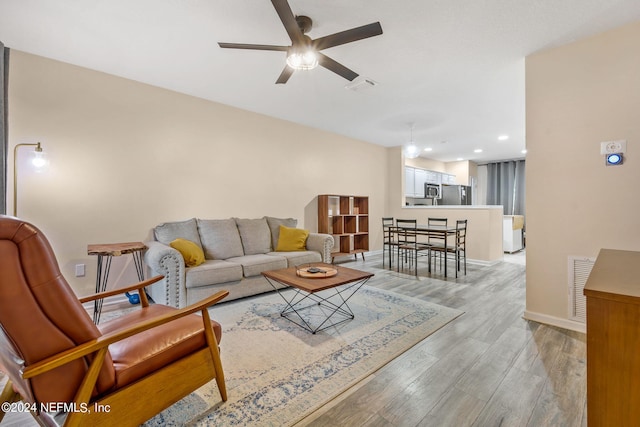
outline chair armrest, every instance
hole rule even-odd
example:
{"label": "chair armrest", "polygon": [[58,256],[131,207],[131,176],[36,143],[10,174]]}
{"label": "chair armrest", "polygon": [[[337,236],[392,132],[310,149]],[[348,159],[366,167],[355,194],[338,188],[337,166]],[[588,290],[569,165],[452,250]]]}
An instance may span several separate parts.
{"label": "chair armrest", "polygon": [[[114,343],[142,332],[196,312],[205,310],[212,305],[220,301],[228,295],[228,291],[222,290],[209,297],[191,305],[144,321],[130,325],[124,328],[110,332],[98,338],[79,345],[72,349],[66,350],[28,366],[23,370],[22,375],[25,379],[33,377],[49,371],[77,359],[88,355],[105,348]],[[210,325],[204,327],[212,327]]]}
{"label": "chair armrest", "polygon": [[118,295],[126,292],[138,290],[157,282],[163,278],[163,276],[159,275],[136,284],[125,287],[119,288],[113,290],[102,292],[79,298],[79,301],[82,303],[93,301],[97,299],[100,299],[115,295]]}
{"label": "chair armrest", "polygon": [[309,233],[306,244],[307,250],[318,251],[322,256],[323,262],[327,263],[331,263],[332,258],[331,253],[334,245],[334,241],[333,236],[328,234],[316,233]]}

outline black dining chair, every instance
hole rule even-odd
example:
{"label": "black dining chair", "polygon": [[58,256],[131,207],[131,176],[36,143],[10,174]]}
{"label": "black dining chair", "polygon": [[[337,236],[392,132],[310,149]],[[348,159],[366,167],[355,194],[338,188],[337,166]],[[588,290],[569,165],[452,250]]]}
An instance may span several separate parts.
{"label": "black dining chair", "polygon": [[390,254],[389,255],[389,270],[392,266],[393,255],[394,249],[397,245],[396,235],[393,217],[382,217],[383,243],[383,268],[385,267],[386,253]]}
{"label": "black dining chair", "polygon": [[[445,247],[445,238],[444,234],[438,233],[429,233],[427,241],[428,245],[435,251],[435,255],[440,255],[440,269],[442,269],[442,251],[437,249]],[[427,221],[428,227],[434,226],[441,227],[446,229],[448,225],[448,218],[435,218],[429,217]],[[428,271],[431,272],[431,260],[433,253],[430,253],[429,258],[429,266]]]}
{"label": "black dining chair", "polygon": [[464,266],[464,274],[467,275],[466,248],[466,242],[467,220],[456,220],[456,231],[452,242],[445,245],[437,244],[431,247],[432,252],[441,255],[441,260],[443,256],[445,260],[444,262],[447,262],[447,254],[453,254],[456,267],[456,279],[458,276],[458,272],[461,271],[462,263]]}
{"label": "black dining chair", "polygon": [[462,255],[464,266],[464,274],[467,274],[466,242],[467,220],[456,220],[456,241],[455,250],[457,262],[457,271],[461,271],[460,263],[460,259]]}
{"label": "black dining chair", "polygon": [[399,273],[401,262],[414,267],[414,274],[418,276],[418,266],[417,262],[419,256],[428,256],[430,259],[430,246],[427,244],[418,240],[419,235],[417,231],[417,220],[413,219],[409,220],[397,219],[396,222],[397,248],[397,270]]}

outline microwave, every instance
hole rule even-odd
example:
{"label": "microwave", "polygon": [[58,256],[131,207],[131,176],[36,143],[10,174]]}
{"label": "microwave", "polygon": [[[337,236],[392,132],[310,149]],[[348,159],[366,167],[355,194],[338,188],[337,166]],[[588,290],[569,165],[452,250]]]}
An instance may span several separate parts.
{"label": "microwave", "polygon": [[432,184],[426,183],[425,186],[425,197],[428,198],[440,198],[440,185],[438,184]]}

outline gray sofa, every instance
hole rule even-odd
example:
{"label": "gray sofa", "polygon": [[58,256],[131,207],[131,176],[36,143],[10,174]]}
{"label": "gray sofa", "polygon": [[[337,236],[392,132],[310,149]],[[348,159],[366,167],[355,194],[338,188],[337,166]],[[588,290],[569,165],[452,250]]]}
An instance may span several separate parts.
{"label": "gray sofa", "polygon": [[[256,219],[242,219],[236,218],[215,220],[197,219],[193,218],[185,221],[164,223],[155,227],[153,231],[154,241],[145,242],[148,248],[144,256],[145,262],[154,275],[163,275],[165,279],[153,285],[148,291],[155,302],[180,308],[200,300],[222,289],[230,291],[226,301],[274,290],[262,275],[263,271],[284,268],[311,262],[331,262],[331,253],[334,243],[333,236],[326,234],[310,233],[306,241],[306,250],[291,252],[276,252],[279,235],[280,225],[293,228],[297,227],[297,220],[267,217]],[[171,242],[178,238],[186,239],[197,244],[204,251],[205,262],[195,267],[187,267],[181,253],[170,246]]]}

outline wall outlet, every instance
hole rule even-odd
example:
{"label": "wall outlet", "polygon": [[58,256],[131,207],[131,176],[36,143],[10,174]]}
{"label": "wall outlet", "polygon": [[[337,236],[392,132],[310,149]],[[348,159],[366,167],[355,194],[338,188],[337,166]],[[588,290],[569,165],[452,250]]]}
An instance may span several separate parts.
{"label": "wall outlet", "polygon": [[85,275],[85,264],[76,264],[75,267],[75,276],[78,277],[84,277]]}

